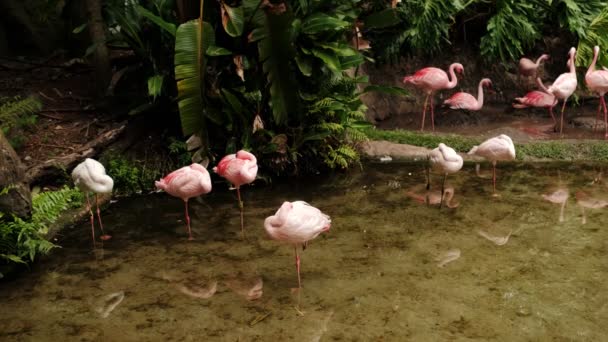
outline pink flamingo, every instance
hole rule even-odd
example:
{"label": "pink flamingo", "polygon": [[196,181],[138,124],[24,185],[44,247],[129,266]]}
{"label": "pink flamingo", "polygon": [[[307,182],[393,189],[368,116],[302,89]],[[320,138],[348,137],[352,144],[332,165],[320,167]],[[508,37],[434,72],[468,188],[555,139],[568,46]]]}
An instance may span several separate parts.
{"label": "pink flamingo", "polygon": [[521,58],[519,62],[519,72],[521,76],[525,76],[527,77],[532,76],[536,77],[537,73],[540,63],[544,60],[549,59],[550,56],[547,54],[543,54],[535,62],[527,58]]}
{"label": "pink flamingo", "polygon": [[[511,138],[504,134],[502,134],[496,137],[488,139],[479,145],[472,148],[468,153],[470,155],[475,155],[483,157],[492,162],[493,168],[493,196],[497,196],[496,191],[496,165],[497,161],[502,161],[515,160],[516,154],[514,145]],[[478,169],[476,169],[477,173]]]}
{"label": "pink flamingo", "polygon": [[530,91],[525,96],[514,98],[518,103],[513,104],[513,107],[519,109],[532,107],[543,108],[547,108],[548,111],[553,121],[554,127],[554,131],[556,131],[557,123],[553,113],[553,107],[558,103],[554,95],[539,91]]}
{"label": "pink flamingo", "polygon": [[188,212],[188,201],[190,198],[199,196],[208,193],[212,190],[212,186],[209,173],[206,168],[199,164],[194,163],[189,166],[186,166],[172,172],[160,180],[155,182],[155,186],[159,189],[163,190],[175,197],[181,198],[185,204],[185,215],[189,236],[189,240],[193,240],[190,224],[190,218]]}
{"label": "pink flamingo", "polygon": [[248,184],[252,182],[256,179],[258,168],[256,157],[252,154],[243,150],[241,150],[234,154],[228,155],[221,159],[218,165],[212,169],[213,171],[225,178],[236,187],[239,204],[241,224],[241,231],[244,232],[243,213],[244,206],[240,194],[240,186],[244,184]]}
{"label": "pink flamingo", "polygon": [[296,249],[300,245],[305,249],[308,241],[313,239],[323,232],[329,231],[331,224],[331,220],[329,216],[323,213],[318,209],[303,201],[296,201],[292,202],[284,202],[275,214],[266,218],[264,222],[264,226],[268,235],[273,239],[294,245],[296,265],[298,277],[298,288],[301,288],[300,265],[300,258]]}
{"label": "pink flamingo", "polygon": [[113,179],[107,175],[104,166],[96,160],[88,158],[74,168],[71,175],[75,184],[80,190],[84,192],[87,200],[87,209],[90,214],[91,229],[94,247],[95,249],[94,216],[89,198],[89,192],[93,192],[95,194],[96,210],[102,235],[100,237],[101,240],[107,240],[111,238],[111,236],[104,233],[100,212],[98,200],[98,193],[111,193],[113,188]]}
{"label": "pink flamingo", "polygon": [[478,97],[476,100],[471,94],[464,92],[458,92],[452,95],[451,97],[444,101],[444,104],[449,106],[452,109],[460,109],[472,111],[476,111],[482,109],[484,97],[483,92],[483,87],[487,87],[491,89],[492,84],[490,78],[484,78],[479,82],[478,89]]}
{"label": "pink flamingo", "polygon": [[563,131],[563,121],[565,105],[569,97],[573,94],[577,87],[577,80],[575,68],[575,60],[576,50],[573,46],[569,52],[569,58],[567,64],[569,68],[569,72],[561,74],[548,89],[538,77],[537,79],[537,83],[542,90],[548,94],[554,95],[557,99],[561,99],[563,103],[561,111],[560,126],[560,135]]}
{"label": "pink flamingo", "polygon": [[450,79],[448,76],[443,70],[433,67],[427,67],[419,70],[413,75],[403,77],[403,83],[409,83],[423,90],[426,94],[422,116],[421,132],[424,130],[424,126],[427,103],[430,96],[430,103],[432,127],[434,132],[434,112],[432,94],[436,91],[444,89],[453,89],[457,84],[458,80],[454,71],[464,74],[464,69],[461,63],[454,63],[450,65],[449,69]]}
{"label": "pink flamingo", "polygon": [[603,106],[604,113],[605,131],[605,139],[608,139],[608,112],[604,97],[605,93],[608,92],[608,71],[604,70],[595,70],[595,66],[599,55],[600,50],[599,46],[594,46],[594,56],[592,62],[587,71],[585,77],[585,81],[588,88],[593,92],[598,93],[600,100],[596,117],[596,123],[594,126],[594,131],[599,120],[600,112]]}

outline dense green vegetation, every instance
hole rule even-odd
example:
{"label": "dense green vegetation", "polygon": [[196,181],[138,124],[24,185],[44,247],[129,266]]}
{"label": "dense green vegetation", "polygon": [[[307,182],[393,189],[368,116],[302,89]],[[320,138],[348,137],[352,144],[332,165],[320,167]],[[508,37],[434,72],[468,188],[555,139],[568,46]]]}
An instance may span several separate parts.
{"label": "dense green vegetation", "polygon": [[4,98],[0,97],[0,128],[9,141],[13,148],[20,148],[24,141],[23,130],[34,125],[36,123],[37,119],[36,113],[43,108],[41,102],[36,98],[31,96],[26,98],[15,97],[13,98]]}
{"label": "dense green vegetation", "polygon": [[[27,221],[9,214],[0,212],[0,279],[2,276],[2,270],[12,263],[17,263],[24,264],[29,261],[33,261],[37,255],[48,253],[51,249],[57,246],[46,240],[45,235],[48,231],[49,226],[55,221],[64,210],[80,206],[83,200],[83,195],[79,190],[66,186],[56,191],[46,191],[33,195],[32,202],[32,218]],[[7,191],[7,189],[2,189],[0,193]]]}

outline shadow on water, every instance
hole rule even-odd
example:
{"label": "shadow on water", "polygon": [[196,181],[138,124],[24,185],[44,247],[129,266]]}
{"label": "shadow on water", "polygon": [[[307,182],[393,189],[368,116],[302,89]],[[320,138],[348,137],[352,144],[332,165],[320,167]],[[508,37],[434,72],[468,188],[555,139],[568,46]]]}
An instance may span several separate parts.
{"label": "shadow on water", "polygon": [[[122,199],[103,214],[107,231],[114,238],[92,253],[87,221],[61,232],[58,242],[62,247],[17,280],[0,284],[0,338],[15,340],[244,340],[294,341],[407,339],[419,341],[455,339],[540,340],[548,339],[599,340],[608,334],[608,291],[604,290],[608,273],[608,215],[602,208],[608,205],[607,184],[601,178],[605,166],[593,164],[499,164],[497,190],[501,197],[491,198],[491,169],[484,163],[481,177],[475,176],[474,164],[466,164],[461,172],[447,179],[457,206],[439,208],[438,199],[425,201],[426,192],[424,166],[413,163],[367,164],[364,170],[341,175],[242,188],[245,205],[246,240],[241,239],[236,194],[223,183],[214,184],[214,192],[190,203],[194,241],[187,242],[182,201],[163,194]],[[298,295],[290,289],[297,285],[292,248],[267,239],[263,227],[264,218],[274,213],[284,200],[306,200],[332,217],[332,230],[312,241],[301,255],[303,289]],[[441,175],[433,174],[431,192],[440,189]],[[300,300],[303,315],[295,309]],[[566,188],[568,196],[557,192]]]}

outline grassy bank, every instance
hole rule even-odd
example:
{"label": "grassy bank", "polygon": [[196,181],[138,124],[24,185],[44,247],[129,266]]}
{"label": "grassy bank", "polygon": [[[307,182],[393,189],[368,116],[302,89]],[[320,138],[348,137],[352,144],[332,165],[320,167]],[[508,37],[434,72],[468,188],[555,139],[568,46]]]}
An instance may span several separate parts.
{"label": "grassy bank", "polygon": [[[546,159],[560,161],[608,161],[608,142],[595,140],[584,140],[580,141],[549,141],[521,143],[516,144],[516,152],[518,160],[529,160]],[[422,133],[414,131],[398,130],[381,130],[372,128],[365,131],[370,140],[384,140],[393,142],[430,148],[434,148],[441,142],[442,142],[460,152],[465,152],[471,149],[475,145],[480,143],[483,139],[452,134],[434,134]]]}

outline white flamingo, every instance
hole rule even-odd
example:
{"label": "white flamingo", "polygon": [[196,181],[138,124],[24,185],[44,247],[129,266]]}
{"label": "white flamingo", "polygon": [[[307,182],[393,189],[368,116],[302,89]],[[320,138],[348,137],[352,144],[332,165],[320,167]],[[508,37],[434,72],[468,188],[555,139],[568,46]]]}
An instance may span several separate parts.
{"label": "white flamingo", "polygon": [[547,93],[553,95],[558,99],[562,99],[563,103],[561,111],[560,126],[560,135],[563,131],[563,122],[565,106],[569,97],[573,94],[577,87],[577,80],[575,68],[575,60],[576,50],[573,46],[569,52],[569,58],[567,64],[569,68],[569,72],[561,74],[553,83],[550,87],[546,87],[538,77],[537,79],[537,83],[542,90]]}
{"label": "white flamingo", "polygon": [[[441,190],[441,195],[440,208],[441,208],[443,201],[445,190],[445,184],[448,174],[455,173],[461,169],[463,165],[463,158],[452,148],[442,143],[440,143],[437,148],[433,149],[428,156],[430,167],[444,175]],[[430,173],[427,179],[427,189],[430,189]]]}
{"label": "white flamingo", "polygon": [[98,193],[111,193],[113,188],[113,179],[107,175],[104,166],[96,160],[88,158],[76,166],[72,172],[72,177],[75,184],[80,190],[84,192],[87,200],[87,209],[90,214],[91,229],[94,247],[95,245],[94,217],[89,198],[89,192],[93,192],[95,195],[95,199],[97,210],[97,214],[102,235],[99,237],[103,240],[111,239],[111,236],[104,233],[100,213],[98,198]]}
{"label": "white flamingo", "polygon": [[468,153],[470,155],[475,155],[480,156],[493,163],[493,196],[497,196],[496,191],[496,167],[497,161],[507,161],[514,160],[516,156],[514,145],[511,138],[504,134],[502,134],[496,137],[488,139],[479,145],[472,148]]}

